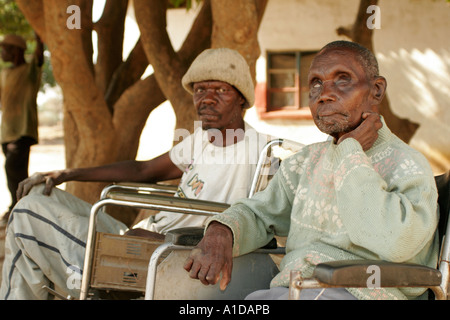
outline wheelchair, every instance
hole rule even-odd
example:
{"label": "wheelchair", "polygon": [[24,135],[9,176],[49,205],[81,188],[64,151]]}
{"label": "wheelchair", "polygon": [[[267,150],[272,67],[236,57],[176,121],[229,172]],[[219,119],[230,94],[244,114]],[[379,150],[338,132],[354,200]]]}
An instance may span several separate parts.
{"label": "wheelchair", "polygon": [[[229,205],[212,201],[195,200],[175,197],[176,187],[153,184],[120,183],[108,186],[102,192],[100,200],[94,204],[91,210],[82,280],[81,285],[80,300],[97,298],[96,292],[106,291],[131,292],[145,295],[145,299],[155,299],[155,287],[160,294],[159,299],[241,299],[246,291],[250,292],[258,289],[248,276],[249,274],[258,277],[261,281],[256,285],[266,287],[278,270],[275,264],[268,254],[282,254],[285,248],[276,248],[276,241],[273,241],[265,247],[244,257],[235,258],[236,269],[247,270],[247,274],[242,276],[232,274],[238,285],[229,284],[228,292],[223,293],[217,288],[196,287],[200,282],[186,284],[184,289],[179,288],[182,281],[188,281],[188,275],[177,262],[199,242],[203,234],[203,228],[192,228],[176,230],[167,233],[164,241],[121,235],[104,234],[96,231],[96,217],[103,208],[108,205],[208,216],[219,214],[229,207]],[[276,139],[269,142],[261,152],[251,186],[249,197],[265,188],[283,160],[298,151],[303,145],[284,139]],[[178,292],[184,292],[184,295],[162,295],[162,288],[170,286],[170,281],[174,282]],[[173,269],[176,265],[183,272],[179,279],[175,280]],[[263,266],[267,266],[258,271],[250,266]],[[244,284],[248,289],[241,289]],[[157,278],[165,279],[158,282]]]}

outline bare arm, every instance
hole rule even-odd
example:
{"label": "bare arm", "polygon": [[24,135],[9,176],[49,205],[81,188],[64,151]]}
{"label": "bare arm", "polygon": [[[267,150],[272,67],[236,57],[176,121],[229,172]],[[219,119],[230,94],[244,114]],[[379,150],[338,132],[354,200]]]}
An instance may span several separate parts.
{"label": "bare arm", "polygon": [[182,172],[171,160],[168,152],[154,159],[146,161],[126,161],[98,167],[69,169],[48,172],[46,173],[38,173],[26,179],[20,183],[17,192],[18,200],[28,194],[32,187],[38,184],[45,183],[44,194],[49,195],[53,187],[68,181],[111,182],[155,182],[174,179],[181,177]]}
{"label": "bare arm", "polygon": [[44,45],[39,36],[36,32],[35,34],[36,44],[35,54],[34,52],[39,67],[43,65],[44,63],[44,54],[43,56],[44,50]]}

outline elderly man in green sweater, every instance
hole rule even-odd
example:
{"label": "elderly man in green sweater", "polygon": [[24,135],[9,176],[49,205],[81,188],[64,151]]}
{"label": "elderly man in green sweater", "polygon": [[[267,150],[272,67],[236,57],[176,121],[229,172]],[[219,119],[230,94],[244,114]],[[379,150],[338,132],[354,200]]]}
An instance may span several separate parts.
{"label": "elderly man in green sweater", "polygon": [[[316,56],[309,71],[310,106],[317,128],[335,138],[331,141],[309,145],[284,162],[267,188],[250,199],[240,200],[222,214],[210,219],[203,239],[192,252],[184,267],[190,275],[205,284],[216,284],[222,272],[221,289],[225,288],[231,279],[232,257],[245,254],[265,245],[274,235],[287,236],[286,253],[280,267],[281,271],[272,281],[270,290],[254,292],[247,299],[287,299],[290,270],[300,270],[305,277],[310,276],[316,263],[347,259],[376,259],[397,262],[407,262],[436,266],[438,253],[436,230],[438,220],[436,187],[431,169],[424,156],[404,143],[389,130],[379,112],[379,106],[385,94],[386,80],[379,75],[377,60],[369,50],[352,42],[336,41],[325,46]],[[320,294],[320,299],[412,299],[421,297],[425,289],[415,288],[387,289],[351,288],[345,289],[329,288]],[[319,292],[310,289],[302,291],[301,299],[315,299]]]}

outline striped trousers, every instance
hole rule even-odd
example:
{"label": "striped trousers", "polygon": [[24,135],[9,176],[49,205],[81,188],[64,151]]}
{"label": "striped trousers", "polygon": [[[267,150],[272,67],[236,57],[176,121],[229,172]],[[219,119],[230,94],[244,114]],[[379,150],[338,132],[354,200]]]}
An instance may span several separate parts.
{"label": "striped trousers", "polygon": [[[0,289],[0,299],[15,300],[35,300],[48,298],[48,293],[42,286],[52,283],[62,294],[77,298],[79,296],[91,205],[70,194],[55,188],[50,196],[43,196],[43,186],[36,186],[29,195],[19,201],[13,210],[8,221],[5,245],[5,258],[2,273],[2,281]],[[120,234],[126,231],[128,227],[106,214],[100,212],[97,217],[97,231]]]}

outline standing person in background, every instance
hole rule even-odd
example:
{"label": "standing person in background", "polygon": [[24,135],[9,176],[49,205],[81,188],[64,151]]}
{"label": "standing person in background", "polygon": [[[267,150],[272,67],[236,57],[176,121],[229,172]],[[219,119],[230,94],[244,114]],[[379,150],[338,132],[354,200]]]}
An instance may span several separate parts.
{"label": "standing person in background", "polygon": [[2,220],[7,220],[11,210],[17,202],[16,191],[20,182],[28,177],[28,171],[30,147],[38,142],[38,128],[37,105],[36,99],[40,85],[41,75],[41,68],[43,64],[43,43],[36,34],[36,49],[32,61],[27,63],[25,59],[26,42],[21,36],[9,34],[0,43],[2,60],[12,64],[9,68],[2,70],[0,74],[0,104],[2,113],[0,139],[5,157],[5,169],[8,187],[12,200],[9,210],[3,215]]}

